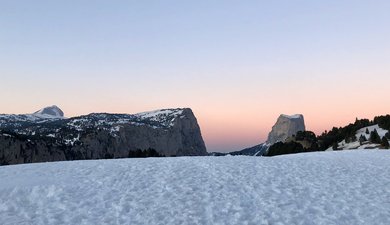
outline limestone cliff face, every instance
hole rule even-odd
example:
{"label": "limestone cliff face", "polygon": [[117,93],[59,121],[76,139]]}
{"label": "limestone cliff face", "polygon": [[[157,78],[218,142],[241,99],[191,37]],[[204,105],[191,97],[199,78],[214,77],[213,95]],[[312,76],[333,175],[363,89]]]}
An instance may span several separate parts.
{"label": "limestone cliff face", "polygon": [[36,123],[30,120],[25,122],[25,117],[11,117],[18,119],[14,123],[7,117],[3,115],[5,123],[0,123],[0,165],[37,162],[71,160],[113,158],[120,158],[127,157],[136,150],[145,150],[150,148],[165,156],[198,156],[207,155],[206,149],[197,120],[190,108],[183,109],[168,109],[131,115],[125,114],[111,114],[101,113],[66,119],[58,119]]}
{"label": "limestone cliff face", "polygon": [[294,135],[299,131],[305,131],[305,126],[304,119],[303,115],[299,114],[290,116],[282,114],[283,115],[280,115],[276,123],[272,128],[272,131],[269,133],[267,142],[266,143],[270,145],[280,141],[283,142],[288,138]]}
{"label": "limestone cliff face", "polygon": [[294,135],[296,135],[298,131],[305,131],[305,126],[304,119],[303,115],[299,114],[290,116],[282,114],[279,117],[275,125],[273,126],[271,131],[268,136],[268,140],[264,143],[248,148],[238,151],[231,152],[230,154],[235,155],[242,155],[261,156],[267,153],[269,147],[276,143],[280,141],[283,142]]}
{"label": "limestone cliff face", "polygon": [[92,158],[101,157],[106,154],[112,155],[116,158],[121,157],[127,157],[130,151],[134,151],[138,149],[142,150],[151,148],[166,156],[200,156],[207,155],[206,148],[201,133],[200,128],[194,115],[191,109],[183,109],[179,114],[170,120],[170,124],[165,127],[161,127],[128,123],[117,125],[115,132],[103,130],[80,137],[80,142],[85,144],[73,147],[73,151],[86,155],[87,158]]}

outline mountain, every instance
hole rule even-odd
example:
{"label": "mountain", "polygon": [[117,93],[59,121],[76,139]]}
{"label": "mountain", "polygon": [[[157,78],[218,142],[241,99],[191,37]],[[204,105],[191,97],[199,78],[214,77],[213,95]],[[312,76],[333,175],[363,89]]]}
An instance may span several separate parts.
{"label": "mountain", "polygon": [[[363,119],[356,119],[355,122],[343,127],[338,128],[334,127],[330,130],[324,132],[320,135],[316,136],[314,132],[299,130],[299,127],[304,129],[303,116],[298,115],[292,116],[286,116],[282,115],[278,120],[277,124],[273,127],[273,131],[269,135],[271,138],[264,144],[260,146],[265,146],[266,150],[253,154],[259,145],[252,148],[245,149],[238,152],[238,154],[257,155],[271,156],[304,152],[323,151],[341,150],[364,149],[388,149],[390,145],[390,115],[380,116],[375,117],[373,120]],[[271,144],[273,132],[278,138],[276,143]],[[299,131],[290,136],[290,134],[295,133],[295,127]],[[237,154],[235,151],[230,154]],[[290,137],[284,138],[289,135]]]}
{"label": "mountain", "polygon": [[62,110],[58,107],[54,105],[52,106],[46,107],[32,114],[38,117],[55,117],[60,118],[64,117],[64,114]]}
{"label": "mountain", "polygon": [[305,131],[305,127],[304,118],[302,114],[289,115],[281,114],[278,118],[270,133],[269,133],[267,141],[264,143],[238,151],[231,152],[228,154],[235,155],[241,155],[260,156],[264,155],[267,151],[269,147],[278,142],[284,142],[289,138],[295,135],[300,131]]}
{"label": "mountain", "polygon": [[59,120],[64,119],[64,114],[60,108],[56,106],[51,106],[42,109],[34,113],[30,114],[18,114],[20,115],[12,114],[0,114],[0,129],[12,130],[18,128],[27,127],[36,124]]}
{"label": "mountain", "polygon": [[282,142],[283,142],[288,138],[294,135],[299,131],[305,131],[305,126],[304,119],[303,115],[300,114],[292,115],[291,116],[282,114],[283,115],[280,115],[276,123],[272,128],[272,131],[269,133],[268,138],[266,143],[271,145],[281,141]]}
{"label": "mountain", "polygon": [[126,114],[93,113],[88,115],[70,118],[63,118],[63,112],[58,107],[52,106],[40,110],[33,114],[19,115],[0,115],[0,165],[35,162],[111,158],[122,158],[140,156],[139,151],[153,150],[163,156],[190,156],[207,155],[206,149],[197,120],[191,109],[187,108],[179,109],[165,109],[131,115]]}

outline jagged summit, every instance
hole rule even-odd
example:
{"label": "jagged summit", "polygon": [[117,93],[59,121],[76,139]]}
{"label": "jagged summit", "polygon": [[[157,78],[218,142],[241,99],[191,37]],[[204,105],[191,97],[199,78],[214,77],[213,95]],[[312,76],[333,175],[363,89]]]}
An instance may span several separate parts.
{"label": "jagged summit", "polygon": [[63,112],[58,106],[54,105],[53,106],[49,106],[42,109],[34,113],[33,114],[33,115],[38,116],[42,116],[59,117],[64,117],[64,113]]}

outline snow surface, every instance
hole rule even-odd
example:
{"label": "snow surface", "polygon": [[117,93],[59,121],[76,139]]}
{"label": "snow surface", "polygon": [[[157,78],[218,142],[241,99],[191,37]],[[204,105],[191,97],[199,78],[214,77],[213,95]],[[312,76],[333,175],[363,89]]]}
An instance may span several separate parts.
{"label": "snow surface", "polygon": [[169,224],[355,224],[390,224],[390,151],[382,150],[357,150],[355,151],[322,152],[280,156],[271,158],[263,157],[230,156],[222,157],[189,157],[80,161],[30,164],[0,167],[0,224]]}

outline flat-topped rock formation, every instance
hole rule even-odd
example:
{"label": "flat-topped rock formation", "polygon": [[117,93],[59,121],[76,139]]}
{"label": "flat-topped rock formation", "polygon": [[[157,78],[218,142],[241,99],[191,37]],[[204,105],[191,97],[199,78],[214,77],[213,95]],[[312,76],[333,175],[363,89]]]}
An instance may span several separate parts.
{"label": "flat-topped rock formation", "polygon": [[130,115],[126,114],[93,113],[88,115],[70,118],[64,118],[63,112],[57,107],[49,107],[32,114],[18,115],[0,115],[0,165],[36,162],[72,160],[132,157],[137,150],[145,150],[152,149],[165,156],[196,156],[207,155],[206,149],[197,120],[191,109],[187,108],[179,109],[166,109]]}

